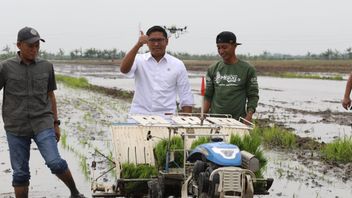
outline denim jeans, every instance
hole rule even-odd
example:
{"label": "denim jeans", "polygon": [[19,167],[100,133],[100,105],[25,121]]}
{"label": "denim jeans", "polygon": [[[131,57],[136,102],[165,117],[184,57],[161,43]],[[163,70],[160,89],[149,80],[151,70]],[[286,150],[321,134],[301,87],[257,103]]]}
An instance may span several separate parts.
{"label": "denim jeans", "polygon": [[45,161],[45,163],[50,169],[53,174],[59,174],[63,173],[68,170],[68,166],[66,161],[62,159],[58,151],[55,133],[54,128],[49,128],[51,129],[46,129],[38,133],[32,137],[22,136],[18,136],[14,135],[10,132],[6,132],[9,147],[11,164],[13,171],[13,177],[12,186],[29,186],[30,173],[29,168],[30,150],[31,140],[33,139],[37,145],[40,152]]}

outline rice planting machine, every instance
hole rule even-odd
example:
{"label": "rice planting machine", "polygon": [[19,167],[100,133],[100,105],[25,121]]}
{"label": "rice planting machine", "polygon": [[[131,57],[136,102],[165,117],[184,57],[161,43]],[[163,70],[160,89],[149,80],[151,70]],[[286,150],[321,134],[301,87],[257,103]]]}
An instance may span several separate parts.
{"label": "rice planting machine", "polygon": [[[252,197],[257,194],[266,195],[274,179],[257,178],[254,173],[259,169],[259,160],[252,154],[239,148],[235,145],[228,143],[231,135],[241,135],[249,134],[252,127],[244,124],[228,116],[217,117],[209,114],[202,116],[190,114],[172,116],[168,118],[157,116],[133,115],[134,123],[115,123],[112,127],[112,140],[114,147],[114,157],[116,176],[116,183],[110,188],[105,187],[93,178],[92,185],[93,197],[179,197],[183,198],[190,197]],[[142,164],[158,167],[155,176],[144,178],[124,178],[124,167],[126,163],[135,165]],[[165,162],[162,167],[158,166],[155,148],[159,140],[169,140],[165,149]],[[181,149],[172,147],[170,140],[175,137],[181,137],[183,145]],[[203,143],[191,149],[192,143],[201,137],[207,137],[211,142]],[[181,162],[175,159],[181,156]]]}

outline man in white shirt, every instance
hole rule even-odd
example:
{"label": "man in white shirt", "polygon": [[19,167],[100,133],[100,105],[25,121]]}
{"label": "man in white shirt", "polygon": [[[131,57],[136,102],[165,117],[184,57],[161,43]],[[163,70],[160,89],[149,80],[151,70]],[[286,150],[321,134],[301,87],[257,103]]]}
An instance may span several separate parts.
{"label": "man in white shirt", "polygon": [[[137,43],[134,46],[124,57],[120,66],[120,71],[130,78],[135,78],[135,92],[131,106],[130,114],[159,115],[163,116],[166,114],[174,114],[177,108],[176,103],[176,99],[178,94],[181,110],[185,113],[191,113],[193,104],[194,104],[193,97],[188,79],[188,75],[185,66],[182,61],[166,53],[166,47],[168,44],[168,37],[165,29],[159,26],[154,26],[149,28],[145,36],[142,31]],[[146,43],[150,52],[142,54],[137,54],[139,50]]]}

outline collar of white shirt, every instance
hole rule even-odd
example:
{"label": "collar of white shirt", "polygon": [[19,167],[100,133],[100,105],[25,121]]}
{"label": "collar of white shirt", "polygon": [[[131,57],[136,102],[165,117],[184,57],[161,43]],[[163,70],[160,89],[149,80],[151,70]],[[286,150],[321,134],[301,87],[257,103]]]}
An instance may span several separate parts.
{"label": "collar of white shirt", "polygon": [[[152,56],[150,52],[144,54],[144,59],[147,61],[153,60],[156,61],[153,56]],[[171,58],[169,54],[165,53],[163,57],[164,58],[161,58],[159,62],[161,61],[165,61],[166,63],[170,61],[170,57]]]}

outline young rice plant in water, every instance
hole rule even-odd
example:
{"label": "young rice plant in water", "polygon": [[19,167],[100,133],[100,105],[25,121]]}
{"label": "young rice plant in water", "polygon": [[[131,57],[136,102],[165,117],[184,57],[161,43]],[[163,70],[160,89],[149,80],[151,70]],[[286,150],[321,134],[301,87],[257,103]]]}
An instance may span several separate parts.
{"label": "young rice plant in water", "polygon": [[237,134],[232,134],[230,138],[230,143],[238,146],[240,150],[244,150],[254,155],[259,161],[259,166],[260,164],[259,170],[255,173],[257,177],[263,177],[263,172],[266,166],[267,162],[267,161],[261,148],[261,139],[258,133],[251,132],[250,135],[245,135],[241,136]]}
{"label": "young rice plant in water", "polygon": [[83,77],[78,78],[72,77],[61,75],[56,75],[56,80],[63,83],[68,86],[74,88],[88,88],[90,86],[87,79]]}
{"label": "young rice plant in water", "polygon": [[269,148],[279,147],[282,148],[287,149],[291,149],[296,147],[296,136],[291,132],[285,129],[275,126],[271,127],[255,127],[252,132],[252,133],[256,134],[260,137],[262,137],[263,145],[264,145]]}
{"label": "young rice plant in water", "polygon": [[348,163],[352,162],[352,138],[350,137],[345,137],[341,139],[338,139],[326,145],[321,149],[321,153],[323,157],[324,158],[328,161],[333,162],[344,163]]}

